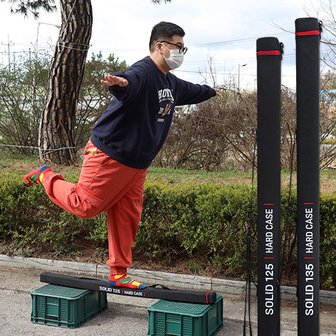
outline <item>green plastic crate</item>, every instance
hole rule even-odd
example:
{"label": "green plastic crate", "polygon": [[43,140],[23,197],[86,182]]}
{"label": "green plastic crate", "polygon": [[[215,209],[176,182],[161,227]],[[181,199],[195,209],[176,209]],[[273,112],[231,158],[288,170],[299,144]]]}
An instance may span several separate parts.
{"label": "green plastic crate", "polygon": [[217,294],[217,301],[213,304],[198,304],[184,303],[161,300],[157,302],[148,308],[149,315],[148,328],[148,335],[153,336],[211,336],[216,334],[223,324],[223,297]]}
{"label": "green plastic crate", "polygon": [[67,287],[48,284],[33,291],[31,295],[32,297],[32,306],[31,321],[35,323],[61,327],[74,328],[78,327],[86,321],[98,314],[102,311],[107,308],[107,298],[105,292],[100,292]]}

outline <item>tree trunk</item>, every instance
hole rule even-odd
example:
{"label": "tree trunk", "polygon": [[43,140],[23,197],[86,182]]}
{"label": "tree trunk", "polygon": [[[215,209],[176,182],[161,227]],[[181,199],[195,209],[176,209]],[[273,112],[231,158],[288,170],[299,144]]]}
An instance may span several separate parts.
{"label": "tree trunk", "polygon": [[45,106],[41,120],[39,134],[40,159],[44,161],[49,161],[58,164],[66,164],[70,165],[76,162],[76,151],[73,133],[75,125],[75,118],[79,92],[84,72],[85,63],[91,37],[92,27],[92,8],[90,0],[60,0],[61,10],[62,24],[51,67],[49,77],[48,89]]}

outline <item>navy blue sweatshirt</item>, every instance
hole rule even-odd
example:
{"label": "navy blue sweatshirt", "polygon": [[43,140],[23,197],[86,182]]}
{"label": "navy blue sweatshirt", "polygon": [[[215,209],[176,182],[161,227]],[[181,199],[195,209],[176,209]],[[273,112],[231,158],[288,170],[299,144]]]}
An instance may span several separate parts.
{"label": "navy blue sweatshirt", "polygon": [[95,146],[113,159],[127,166],[140,169],[147,168],[162,147],[167,136],[171,123],[175,106],[199,103],[216,95],[216,91],[208,86],[195,84],[180,79],[170,73],[165,74],[160,71],[149,56],[132,65],[125,73],[118,72],[113,74],[127,79],[129,84],[125,87],[114,86],[108,87],[113,97],[107,109],[98,120],[92,131],[91,140]]}

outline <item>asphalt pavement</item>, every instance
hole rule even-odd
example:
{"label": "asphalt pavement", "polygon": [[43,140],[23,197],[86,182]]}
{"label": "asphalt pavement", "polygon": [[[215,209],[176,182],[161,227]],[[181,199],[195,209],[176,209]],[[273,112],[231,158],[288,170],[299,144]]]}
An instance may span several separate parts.
{"label": "asphalt pavement", "polygon": [[[86,322],[78,328],[71,329],[31,323],[32,300],[30,293],[46,284],[40,282],[40,273],[46,270],[50,271],[50,267],[45,267],[46,261],[40,263],[41,267],[37,267],[35,258],[33,267],[29,259],[12,259],[12,263],[5,258],[0,258],[0,336],[62,336],[67,335],[96,336],[112,335],[143,336],[148,334],[148,313],[147,308],[158,300],[113,295],[107,294],[108,308],[92,319]],[[244,324],[244,293],[240,290],[234,290],[232,286],[226,291],[224,286],[220,293],[224,298],[224,325],[216,335],[221,336],[242,336]],[[328,303],[322,303],[320,308],[321,336],[336,335],[336,310],[335,293],[324,293]],[[282,300],[281,317],[281,335],[288,336],[297,335],[297,317],[295,300]],[[251,316],[252,334],[257,335],[256,299],[254,294],[251,301]],[[66,264],[65,268],[60,270],[69,273],[78,273],[78,269],[71,271],[71,264]],[[181,279],[180,288],[184,282]],[[180,275],[180,279],[186,278]],[[250,335],[248,329],[246,335]],[[185,288],[189,288],[188,283]]]}

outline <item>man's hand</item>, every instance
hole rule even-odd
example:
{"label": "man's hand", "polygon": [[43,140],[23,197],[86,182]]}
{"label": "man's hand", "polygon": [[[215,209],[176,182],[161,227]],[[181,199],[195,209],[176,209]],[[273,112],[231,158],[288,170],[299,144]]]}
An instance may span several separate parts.
{"label": "man's hand", "polygon": [[222,97],[222,90],[220,89],[215,89],[216,91],[216,96],[218,97]]}
{"label": "man's hand", "polygon": [[109,86],[117,86],[124,87],[128,85],[128,81],[124,78],[121,77],[108,74],[107,74],[103,77],[105,78],[101,80],[101,84],[102,84],[108,87]]}

